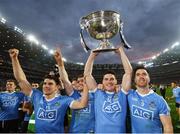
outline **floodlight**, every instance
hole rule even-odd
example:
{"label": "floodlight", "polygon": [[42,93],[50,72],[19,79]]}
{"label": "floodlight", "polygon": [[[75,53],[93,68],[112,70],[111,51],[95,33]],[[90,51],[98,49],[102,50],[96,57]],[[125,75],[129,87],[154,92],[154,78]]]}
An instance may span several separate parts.
{"label": "floodlight", "polygon": [[171,47],[172,49],[180,44],[178,43],[180,42],[178,42],[174,43]]}
{"label": "floodlight", "polygon": [[27,39],[32,42],[33,42],[37,45],[39,45],[39,43],[35,36],[31,34],[29,35],[27,35]]}
{"label": "floodlight", "polygon": [[67,61],[66,58],[63,57],[62,59],[65,63]]}
{"label": "floodlight", "polygon": [[20,33],[23,33],[23,31],[19,28],[16,26],[14,26],[14,30]]}
{"label": "floodlight", "polygon": [[162,52],[164,53],[170,50],[167,48]]}
{"label": "floodlight", "polygon": [[145,63],[145,67],[153,67],[153,64],[155,63],[151,62],[146,64]]}
{"label": "floodlight", "polygon": [[49,52],[50,54],[54,54],[54,50],[51,49]]}
{"label": "floodlight", "polygon": [[0,22],[1,20],[1,23],[5,24],[6,23],[6,19],[5,18],[1,18]]}
{"label": "floodlight", "polygon": [[46,45],[42,44],[42,48],[46,50],[48,50],[48,47]]}
{"label": "floodlight", "polygon": [[154,56],[152,58],[153,60],[157,58],[158,57]]}
{"label": "floodlight", "polygon": [[169,65],[169,63],[163,63],[165,64],[161,64],[164,66]]}
{"label": "floodlight", "polygon": [[84,63],[79,62],[75,63],[79,65],[84,65]]}
{"label": "floodlight", "polygon": [[141,61],[138,62],[139,66],[140,65],[144,63]]}
{"label": "floodlight", "polygon": [[178,61],[173,61],[172,63],[174,64],[180,62]]}

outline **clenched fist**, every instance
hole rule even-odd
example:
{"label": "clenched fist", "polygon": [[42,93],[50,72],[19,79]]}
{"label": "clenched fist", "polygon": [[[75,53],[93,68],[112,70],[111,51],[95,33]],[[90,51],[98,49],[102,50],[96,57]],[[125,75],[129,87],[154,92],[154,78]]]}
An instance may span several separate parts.
{"label": "clenched fist", "polygon": [[55,50],[54,55],[54,57],[58,65],[63,65],[63,61],[62,56],[60,49],[56,49],[58,50]]}
{"label": "clenched fist", "polygon": [[19,50],[17,49],[11,49],[8,51],[11,58],[17,58],[19,54]]}

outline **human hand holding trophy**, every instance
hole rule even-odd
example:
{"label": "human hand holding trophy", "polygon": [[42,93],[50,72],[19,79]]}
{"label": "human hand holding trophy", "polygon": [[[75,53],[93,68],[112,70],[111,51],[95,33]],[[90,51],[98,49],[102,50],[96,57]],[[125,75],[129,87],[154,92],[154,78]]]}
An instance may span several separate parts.
{"label": "human hand holding trophy", "polygon": [[83,36],[83,30],[86,29],[90,36],[95,39],[98,40],[100,40],[99,46],[95,49],[91,50],[94,52],[104,52],[115,51],[118,49],[114,47],[112,43],[109,42],[109,39],[113,38],[117,33],[119,33],[121,41],[124,47],[128,49],[132,47],[127,43],[123,34],[123,24],[120,18],[120,14],[114,11],[97,11],[92,13],[80,19],[80,28],[81,26],[80,36],[81,44],[86,52],[91,49],[87,46]]}

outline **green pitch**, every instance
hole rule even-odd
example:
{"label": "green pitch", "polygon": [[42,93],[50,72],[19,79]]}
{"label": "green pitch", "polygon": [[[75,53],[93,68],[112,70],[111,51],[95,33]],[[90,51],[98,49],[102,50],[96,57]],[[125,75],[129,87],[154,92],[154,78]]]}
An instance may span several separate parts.
{"label": "green pitch", "polygon": [[[172,96],[172,89],[171,88],[167,88],[166,91],[166,100],[168,104],[171,109],[171,115],[174,131],[174,133],[180,133],[180,128],[179,130],[176,126],[178,125],[178,115],[176,111],[175,103],[175,99],[172,99],[168,100],[167,98]],[[157,91],[157,92],[160,96],[160,91],[158,90]]]}

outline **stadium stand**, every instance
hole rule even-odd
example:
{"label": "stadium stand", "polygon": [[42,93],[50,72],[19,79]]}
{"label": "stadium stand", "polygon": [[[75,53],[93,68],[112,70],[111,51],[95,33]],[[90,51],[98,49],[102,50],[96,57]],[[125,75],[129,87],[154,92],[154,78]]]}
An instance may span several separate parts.
{"label": "stadium stand", "polygon": [[[29,81],[31,82],[35,81],[40,82],[45,74],[55,69],[55,62],[52,55],[48,54],[43,48],[37,45],[35,45],[31,42],[26,39],[24,35],[14,30],[12,26],[7,26],[6,24],[0,23],[0,48],[1,46],[0,53],[0,86],[4,84],[2,82],[10,78],[13,78],[12,68],[9,56],[8,51],[11,48],[16,48],[20,50],[20,61]],[[160,83],[167,84],[171,83],[173,81],[179,81],[180,73],[180,45],[172,50],[160,55],[159,57],[154,60],[153,61],[154,65],[151,67],[149,67],[152,82],[158,84]],[[98,64],[94,65],[93,73],[96,80],[100,83],[101,81],[103,72],[110,69],[115,71],[118,75],[118,80],[120,83],[123,72],[123,70],[122,65],[118,64]],[[70,78],[74,78],[78,75],[83,73],[84,65],[74,64],[76,63],[65,62],[65,66]],[[135,67],[139,64],[133,63],[132,67]]]}

